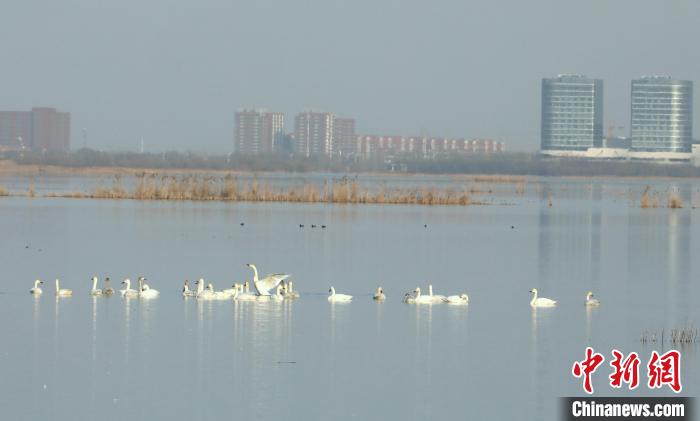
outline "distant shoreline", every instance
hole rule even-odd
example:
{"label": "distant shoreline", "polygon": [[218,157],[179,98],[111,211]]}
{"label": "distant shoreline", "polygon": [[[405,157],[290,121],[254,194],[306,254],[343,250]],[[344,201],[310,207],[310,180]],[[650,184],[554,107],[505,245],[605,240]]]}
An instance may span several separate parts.
{"label": "distant shoreline", "polygon": [[9,160],[0,160],[0,175],[23,176],[59,176],[64,175],[107,176],[122,175],[137,176],[143,174],[186,175],[216,175],[220,176],[231,175],[249,176],[271,174],[333,174],[349,176],[360,175],[391,177],[405,177],[440,176],[471,179],[476,178],[484,178],[484,180],[474,180],[478,182],[498,182],[490,179],[503,178],[515,183],[534,176],[512,174],[442,173],[423,173],[388,171],[357,171],[342,172],[315,170],[311,171],[295,172],[283,170],[264,170],[258,171],[235,169],[203,168],[172,168],[154,167],[150,168],[113,166],[109,167],[78,167],[53,165],[19,164]]}
{"label": "distant shoreline", "polygon": [[321,170],[299,171],[277,170],[261,170],[257,171],[245,169],[225,168],[134,167],[120,166],[86,166],[82,167],[53,165],[27,164],[19,164],[11,160],[0,160],[0,177],[5,176],[39,177],[44,176],[88,176],[92,177],[105,176],[137,176],[145,174],[156,174],[173,176],[178,175],[211,175],[222,176],[226,175],[252,177],[257,175],[276,174],[293,174],[297,175],[310,174],[333,174],[349,176],[358,175],[405,178],[430,177],[440,176],[474,182],[495,183],[518,183],[539,178],[586,179],[594,179],[665,180],[682,179],[691,180],[700,179],[700,175],[612,175],[608,174],[596,175],[550,174],[535,174],[504,172],[500,173],[486,172],[411,172],[389,171],[327,171]]}

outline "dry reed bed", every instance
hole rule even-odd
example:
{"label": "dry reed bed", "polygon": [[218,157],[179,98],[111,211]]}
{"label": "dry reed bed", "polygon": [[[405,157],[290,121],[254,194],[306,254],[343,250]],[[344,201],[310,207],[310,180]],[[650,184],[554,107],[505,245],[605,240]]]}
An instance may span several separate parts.
{"label": "dry reed bed", "polygon": [[516,176],[494,175],[480,175],[473,177],[473,182],[488,183],[495,183],[518,184],[527,182],[527,177],[521,176]]}
{"label": "dry reed bed", "polygon": [[149,174],[137,177],[136,183],[132,191],[123,186],[119,177],[115,178],[110,186],[98,186],[88,194],[77,192],[46,195],[49,197],[150,200],[234,201],[261,202],[339,203],[363,204],[467,205],[477,204],[471,200],[470,191],[466,186],[461,189],[450,188],[440,189],[436,188],[392,189],[383,186],[373,191],[361,187],[357,181],[345,178],[325,183],[321,186],[311,183],[288,187],[274,187],[267,183],[260,183],[256,180],[243,182],[234,177],[197,176],[193,175],[179,176]]}
{"label": "dry reed bed", "polygon": [[664,328],[660,331],[648,330],[643,331],[640,336],[640,342],[645,343],[656,343],[657,341],[663,344],[669,342],[675,345],[694,344],[700,341],[700,335],[697,328],[695,328],[692,322],[688,322],[685,327],[677,328],[672,328],[668,333]]}
{"label": "dry reed bed", "polygon": [[[644,191],[640,200],[640,207],[644,209],[655,208],[659,208],[661,205],[661,197],[660,193],[652,192],[650,186],[646,186]],[[673,209],[678,209],[683,208],[683,201],[679,194],[674,191],[668,192],[667,203],[667,207]]]}

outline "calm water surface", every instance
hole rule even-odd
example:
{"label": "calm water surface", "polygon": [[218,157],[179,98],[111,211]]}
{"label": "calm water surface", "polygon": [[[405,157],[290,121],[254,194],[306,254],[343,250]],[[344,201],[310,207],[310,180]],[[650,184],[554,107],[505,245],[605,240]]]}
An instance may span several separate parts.
{"label": "calm water surface", "polygon": [[[684,209],[639,209],[638,198],[648,181],[540,179],[519,196],[513,185],[496,187],[495,205],[460,207],[246,203],[153,202],[0,197],[1,330],[0,357],[0,399],[4,419],[22,420],[281,419],[490,419],[556,420],[559,396],[582,395],[581,382],[570,375],[571,365],[589,345],[610,358],[611,348],[639,352],[645,365],[651,351],[669,348],[640,342],[641,331],[677,327],[700,320],[697,258],[700,254],[697,181],[654,181],[656,190],[675,190],[684,198]],[[203,277],[220,289],[252,277],[245,263],[254,261],[263,272],[290,272],[302,297],[294,302],[273,303],[183,300],[179,293],[183,280]],[[145,275],[162,296],[151,301],[89,296],[92,275],[120,280]],[[469,293],[469,307],[403,305],[403,293],[431,282],[439,294]],[[700,387],[699,344],[683,347],[683,395],[696,396]],[[608,362],[593,378],[597,395],[668,395],[641,387],[632,392],[616,391],[607,386]],[[75,296],[57,300],[48,281],[41,297],[27,293],[35,277],[49,281],[57,277]],[[533,310],[528,304],[532,287],[559,301],[557,308]],[[328,304],[325,293],[330,286],[356,296],[351,304]],[[76,180],[39,182],[36,190],[72,189]],[[604,302],[600,308],[587,310],[582,301],[590,289]],[[372,302],[371,293],[381,284],[389,297],[385,303]],[[28,180],[12,179],[0,183],[22,190]],[[326,229],[310,228],[312,223],[328,225]]]}

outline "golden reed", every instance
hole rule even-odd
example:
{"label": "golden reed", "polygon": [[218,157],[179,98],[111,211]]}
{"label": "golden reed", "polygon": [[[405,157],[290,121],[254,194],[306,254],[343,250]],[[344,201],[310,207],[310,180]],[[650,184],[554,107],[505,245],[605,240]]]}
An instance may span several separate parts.
{"label": "golden reed", "polygon": [[188,175],[179,177],[170,175],[147,174],[138,176],[134,188],[130,191],[122,185],[120,178],[115,178],[111,186],[97,186],[88,194],[81,196],[77,193],[55,194],[49,197],[80,197],[104,199],[163,200],[267,202],[378,204],[462,205],[473,205],[467,186],[460,190],[452,188],[439,189],[435,188],[391,189],[381,186],[373,191],[361,187],[357,181],[345,178],[319,185],[312,183],[286,187],[273,187],[268,183],[261,183],[256,180],[243,182],[231,176],[219,177]]}

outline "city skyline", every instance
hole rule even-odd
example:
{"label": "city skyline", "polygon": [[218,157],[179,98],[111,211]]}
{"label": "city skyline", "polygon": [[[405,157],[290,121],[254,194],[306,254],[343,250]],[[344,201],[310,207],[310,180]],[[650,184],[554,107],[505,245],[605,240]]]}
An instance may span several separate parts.
{"label": "city skyline", "polygon": [[[604,125],[623,126],[623,133],[629,132],[629,80],[645,74],[670,74],[682,80],[700,80],[699,60],[693,53],[700,29],[694,22],[700,14],[700,3],[692,1],[662,3],[645,0],[591,1],[583,8],[550,0],[491,2],[487,1],[393,2],[270,2],[266,3],[205,1],[196,3],[155,0],[146,4],[129,0],[98,8],[88,0],[78,0],[49,9],[35,2],[12,2],[0,17],[0,43],[8,63],[0,72],[0,109],[26,109],[47,104],[73,113],[73,145],[83,145],[82,128],[87,130],[87,146],[99,149],[135,149],[143,136],[146,151],[181,150],[228,152],[235,110],[250,104],[267,104],[290,116],[303,109],[317,108],[357,118],[357,132],[487,137],[506,141],[511,151],[539,149],[539,89],[542,76],[560,73],[582,73],[606,80]],[[700,117],[697,106],[693,118]]]}
{"label": "city skyline", "polygon": [[71,112],[64,112],[48,107],[34,107],[27,111],[0,111],[0,151],[9,150],[16,150],[57,151],[70,149],[71,131]]}
{"label": "city skyline", "polygon": [[648,152],[661,152],[686,153],[691,152],[693,140],[692,136],[693,118],[692,114],[693,102],[693,81],[673,79],[669,76],[647,76],[632,80],[631,89],[631,126],[630,137],[632,149]]}
{"label": "city skyline", "polygon": [[603,103],[604,95],[603,80],[580,75],[560,75],[555,78],[543,78],[542,83],[542,107],[541,122],[542,137],[541,150],[586,150],[593,147],[599,148],[603,146]]}
{"label": "city skyline", "polygon": [[602,120],[604,95],[603,80],[581,75],[560,75],[553,78],[543,78],[541,97],[541,153],[550,156],[584,157],[589,158],[691,160],[694,140],[692,135],[693,119],[693,81],[675,79],[667,75],[647,75],[632,80],[630,92],[630,131],[622,136],[614,136],[612,126],[608,133],[608,137],[604,137]]}

